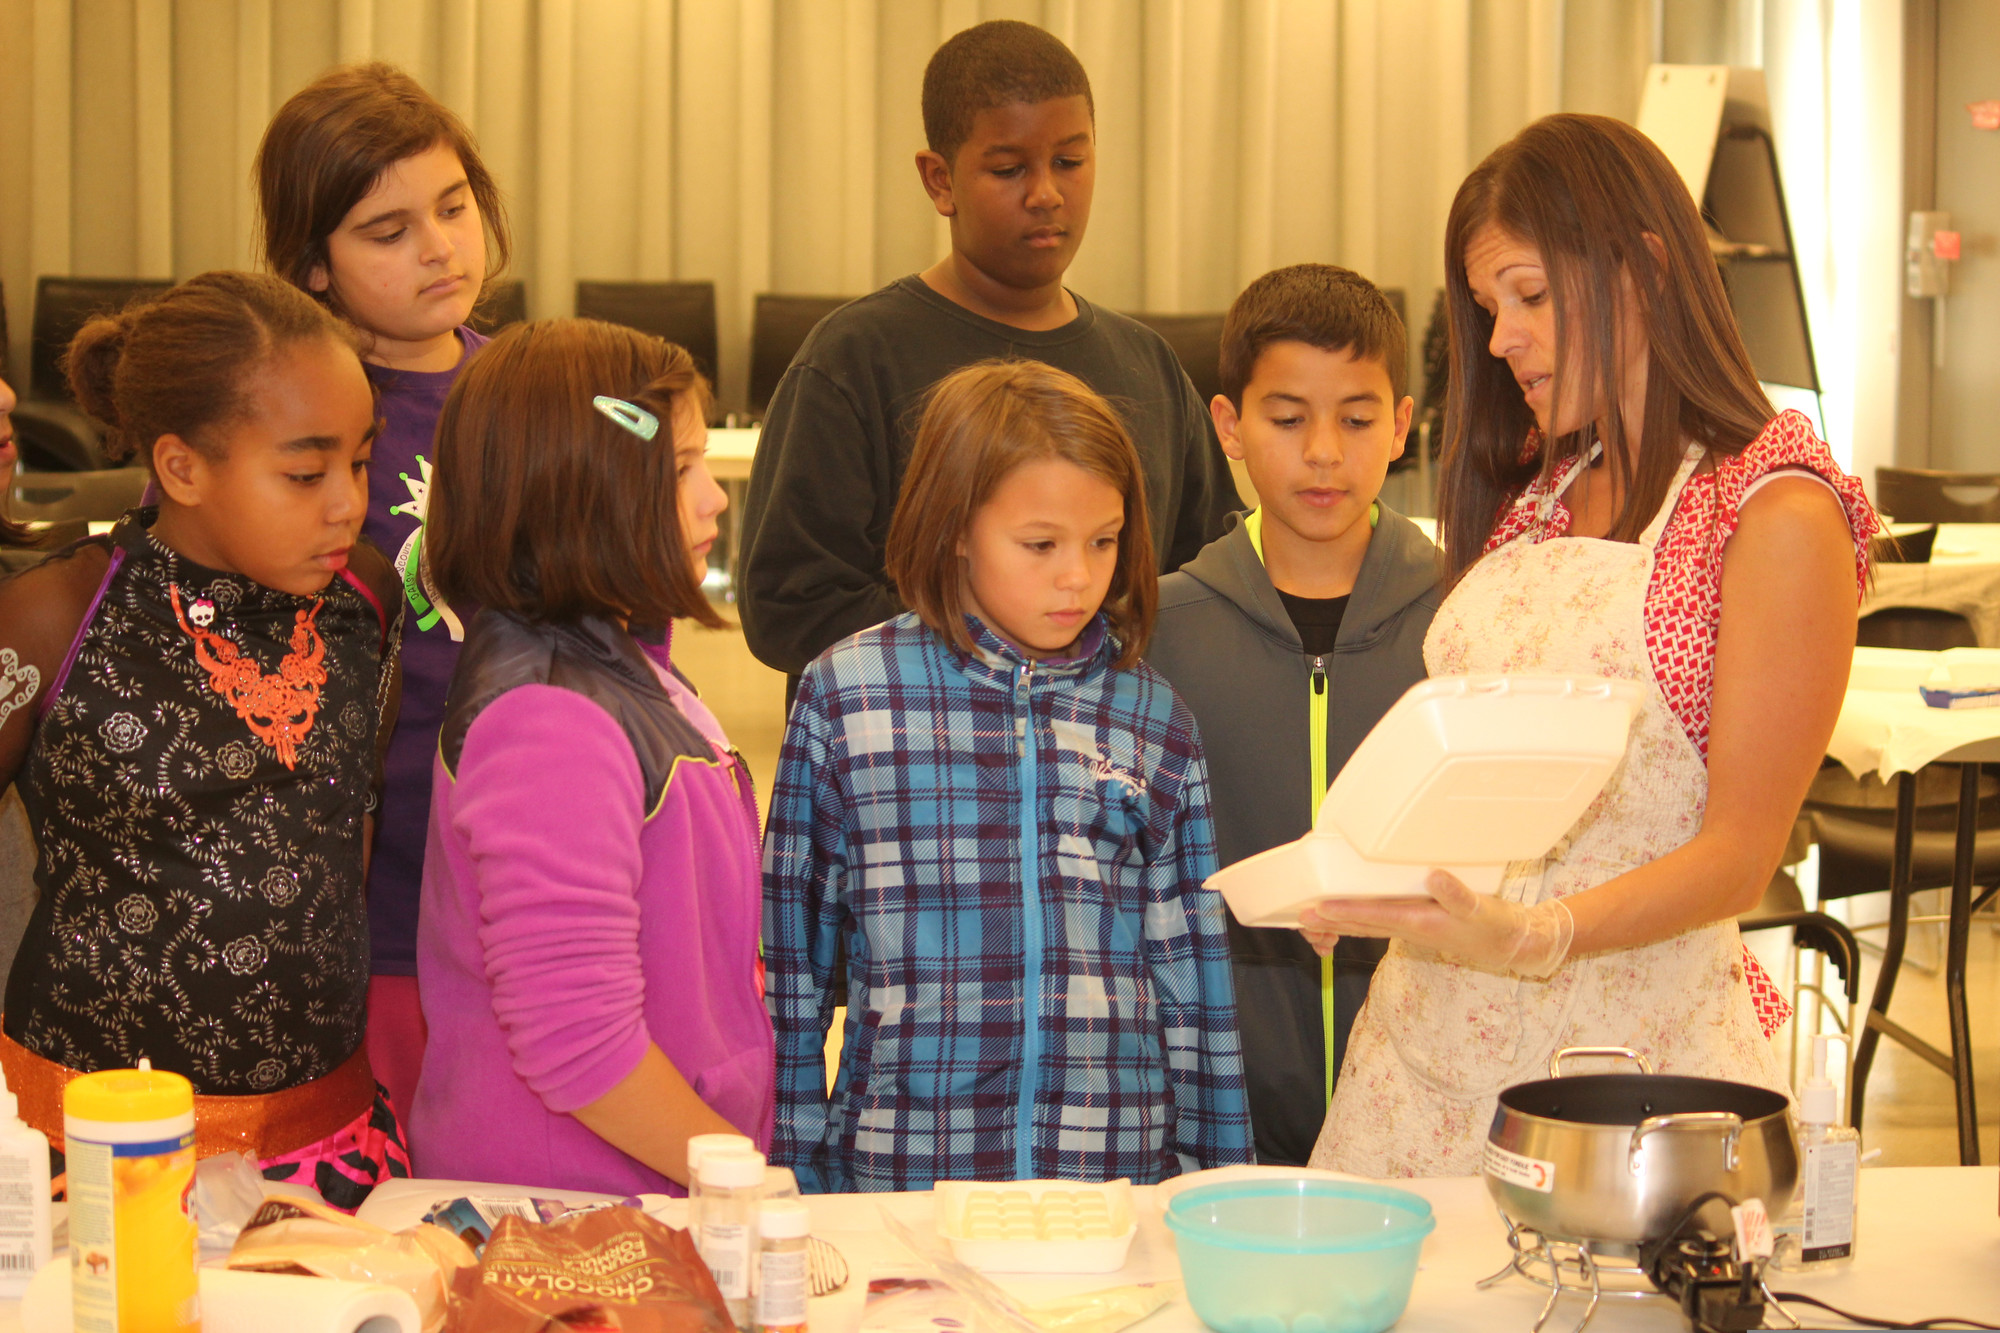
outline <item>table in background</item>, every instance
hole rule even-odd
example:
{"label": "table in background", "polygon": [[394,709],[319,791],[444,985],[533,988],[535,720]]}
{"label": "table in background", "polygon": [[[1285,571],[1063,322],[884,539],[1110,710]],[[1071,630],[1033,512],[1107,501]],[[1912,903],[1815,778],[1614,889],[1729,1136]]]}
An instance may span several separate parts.
{"label": "table in background", "polygon": [[747,496],[747,488],[760,434],[759,426],[743,427],[714,427],[709,430],[707,461],[711,475],[724,488],[729,500],[729,510],[725,519],[726,533],[724,555],[729,601],[738,600],[741,546],[741,523]]}
{"label": "table in background", "polygon": [[1862,616],[1890,607],[1913,607],[1954,613],[1969,621],[1980,647],[2000,647],[2000,524],[1941,524],[1929,563],[1882,563],[1875,566],[1873,583],[1859,610]]}
{"label": "table in background", "polygon": [[[2000,761],[2000,709],[1947,710],[1928,708],[1914,686],[1939,655],[1887,649],[1857,648],[1854,674],[1827,751],[1856,777],[1872,772],[1896,784],[1897,802],[1889,891],[1891,895],[1889,929],[1883,964],[1855,1050],[1854,1104],[1859,1112],[1878,1039],[1885,1034],[1952,1077],[1962,1165],[1976,1165],[1979,1149],[1965,981],[1981,763]],[[1887,1012],[1904,953],[1912,893],[1910,868],[1915,816],[1916,771],[1935,761],[1961,764],[1955,855],[1947,923],[1945,978],[1951,1050],[1944,1053],[1890,1019]],[[1905,678],[1895,688],[1871,688],[1876,683],[1899,673]]]}

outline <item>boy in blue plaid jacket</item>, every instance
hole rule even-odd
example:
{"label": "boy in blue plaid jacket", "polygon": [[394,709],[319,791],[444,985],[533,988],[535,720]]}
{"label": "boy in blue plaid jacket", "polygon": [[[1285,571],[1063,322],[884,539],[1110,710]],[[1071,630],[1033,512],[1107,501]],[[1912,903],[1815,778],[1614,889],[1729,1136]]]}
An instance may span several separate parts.
{"label": "boy in blue plaid jacket", "polygon": [[[928,403],[888,539],[890,569],[909,612],[839,643],[807,668],[791,718],[767,828],[765,874],[767,996],[777,1034],[777,1118],[771,1153],[810,1191],[927,1189],[935,1179],[1162,1179],[1178,1172],[1250,1160],[1250,1137],[1222,905],[1201,883],[1216,868],[1206,775],[1192,718],[1162,678],[1138,660],[1151,621],[1156,587],[1138,456],[1111,407],[1074,377],[1037,362],[982,362],[941,380]],[[823,1050],[840,943],[847,946],[849,1010],[838,1075],[828,1096]]]}

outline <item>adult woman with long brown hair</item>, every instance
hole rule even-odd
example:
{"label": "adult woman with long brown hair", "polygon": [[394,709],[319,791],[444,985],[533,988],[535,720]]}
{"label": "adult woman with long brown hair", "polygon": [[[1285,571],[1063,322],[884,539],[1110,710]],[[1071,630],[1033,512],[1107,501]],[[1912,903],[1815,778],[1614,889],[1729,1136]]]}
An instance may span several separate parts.
{"label": "adult woman with long brown hair", "polygon": [[1599,798],[1545,859],[1513,865],[1496,896],[1476,895],[1447,873],[1433,872],[1428,901],[1330,900],[1307,915],[1306,931],[1322,948],[1344,933],[1394,939],[1358,1024],[1313,1162],[1376,1176],[1473,1173],[1500,1089],[1542,1075],[1553,1050],[1578,1045],[1633,1047],[1661,1071],[1785,1087],[1767,1029],[1781,1019],[1752,992],[1770,985],[1743,949],[1733,918],[1755,904],[1772,874],[1841,706],[1874,516],[1858,482],[1843,473],[1799,413],[1774,413],[1745,354],[1694,201],[1662,152],[1633,128],[1607,118],[1562,114],[1536,122],[1476,167],[1456,195],[1445,236],[1453,365],[1440,519],[1448,593],[1425,643],[1432,675],[1503,672],[1624,677],[1645,687],[1627,755]]}

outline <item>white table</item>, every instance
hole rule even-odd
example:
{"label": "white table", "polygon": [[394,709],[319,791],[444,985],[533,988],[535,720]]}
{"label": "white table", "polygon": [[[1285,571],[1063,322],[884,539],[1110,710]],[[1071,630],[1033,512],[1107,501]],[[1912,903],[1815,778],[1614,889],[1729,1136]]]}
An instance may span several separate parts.
{"label": "white table", "polygon": [[[1890,607],[1912,607],[1943,611],[1963,616],[1969,621],[1980,646],[2000,647],[2000,524],[1941,524],[1929,563],[1908,564],[1886,563],[1875,566],[1873,583],[1859,610],[1862,616]],[[1898,530],[1915,526],[1898,524]]]}
{"label": "white table", "polygon": [[[1799,1290],[1860,1313],[1906,1320],[1947,1314],[2000,1321],[2000,1176],[1993,1168],[1868,1168],[1861,1173],[1857,1258],[1844,1269],[1813,1275],[1774,1274],[1774,1290]],[[1508,1259],[1504,1228],[1479,1177],[1390,1182],[1431,1202],[1439,1224],[1427,1241],[1408,1310],[1396,1328],[1402,1333],[1476,1329],[1483,1333],[1527,1333],[1546,1298],[1543,1290],[1515,1276],[1483,1292],[1474,1285]],[[884,1206],[922,1235],[933,1226],[930,1193],[874,1196],[842,1195],[808,1197],[816,1234],[836,1245],[849,1261],[851,1280],[839,1293],[813,1301],[808,1318],[814,1333],[857,1333],[870,1278],[911,1274],[915,1266],[879,1221]],[[1178,1262],[1150,1186],[1134,1190],[1141,1227],[1125,1268],[1114,1274],[1065,1278],[998,1277],[994,1279],[1031,1304],[1105,1287],[1178,1277]],[[1662,1299],[1605,1299],[1591,1325],[1592,1333],[1684,1329],[1676,1308]],[[396,1183],[362,1214],[383,1225],[404,1226],[420,1215],[427,1201],[456,1188],[444,1182]],[[1183,1298],[1177,1298],[1141,1325],[1142,1333],[1197,1333],[1202,1327]],[[1550,1323],[1551,1333],[1566,1333],[1582,1305],[1567,1297]],[[15,1302],[0,1302],[0,1333],[21,1328]],[[1794,1311],[1808,1327],[1827,1327],[1830,1319],[1804,1306]],[[537,1189],[583,1202],[603,1196]]]}
{"label": "white table", "polygon": [[729,500],[723,556],[729,600],[736,600],[739,590],[742,522],[748,484],[760,434],[759,426],[744,427],[711,427],[708,434],[707,462],[711,474],[722,486]]}
{"label": "white table", "polygon": [[[1928,708],[1915,688],[1939,662],[1940,654],[1857,647],[1850,685],[1827,752],[1857,777],[1870,771],[1897,782],[1897,808],[1889,889],[1891,896],[1889,926],[1883,963],[1854,1054],[1853,1101],[1858,1116],[1876,1048],[1885,1035],[1927,1060],[1953,1080],[1962,1164],[1973,1165],[1980,1159],[1965,975],[1979,797],[1979,764],[2000,761],[2000,708],[1949,710]],[[1962,764],[1955,858],[1946,936],[1945,983],[1952,1050],[1943,1053],[1887,1016],[1902,959],[1910,910],[1911,850],[1914,828],[1916,771],[1935,761]]]}
{"label": "white table", "polygon": [[[1996,1321],[2000,1307],[2000,1174],[1990,1168],[1867,1168],[1861,1175],[1861,1216],[1856,1261],[1829,1275],[1776,1274],[1775,1290],[1800,1290],[1858,1312],[1903,1319],[1951,1314]],[[1504,1265],[1508,1256],[1504,1229],[1480,1177],[1387,1182],[1418,1194],[1433,1204],[1438,1224],[1426,1247],[1408,1310],[1396,1328],[1407,1333],[1454,1329],[1527,1333],[1547,1296],[1543,1290],[1516,1276],[1482,1292],[1475,1284]],[[814,1333],[856,1333],[870,1277],[912,1274],[916,1267],[879,1221],[884,1206],[922,1236],[933,1227],[932,1198],[926,1193],[876,1196],[846,1195],[809,1197],[816,1233],[840,1248],[850,1264],[851,1280],[841,1292],[813,1302],[808,1318]],[[1125,1267],[1116,1274],[1060,1278],[994,1277],[1029,1304],[1126,1283],[1178,1279],[1178,1264],[1151,1187],[1134,1190],[1141,1227]],[[1606,1299],[1591,1324],[1592,1333],[1683,1328],[1676,1309],[1663,1299]],[[432,1189],[393,1185],[404,1201],[379,1210],[372,1200],[364,1215],[384,1225],[405,1225],[420,1214]],[[1144,1323],[1142,1333],[1197,1333],[1202,1327],[1182,1297]],[[1565,1298],[1550,1326],[1551,1333],[1565,1333],[1582,1306]],[[1796,1312],[1809,1327],[1828,1324],[1805,1307]]]}
{"label": "white table", "polygon": [[727,483],[748,481],[760,433],[759,426],[744,427],[711,427],[708,433],[707,461],[711,474],[720,482]]}

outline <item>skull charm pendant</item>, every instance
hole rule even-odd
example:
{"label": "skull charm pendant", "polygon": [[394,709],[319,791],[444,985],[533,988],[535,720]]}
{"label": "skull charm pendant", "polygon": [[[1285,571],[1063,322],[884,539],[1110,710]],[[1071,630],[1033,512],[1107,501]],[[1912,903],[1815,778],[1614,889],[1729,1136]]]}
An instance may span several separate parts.
{"label": "skull charm pendant", "polygon": [[198,598],[191,603],[188,614],[190,621],[198,628],[206,629],[213,622],[215,615],[215,605],[209,598]]}

